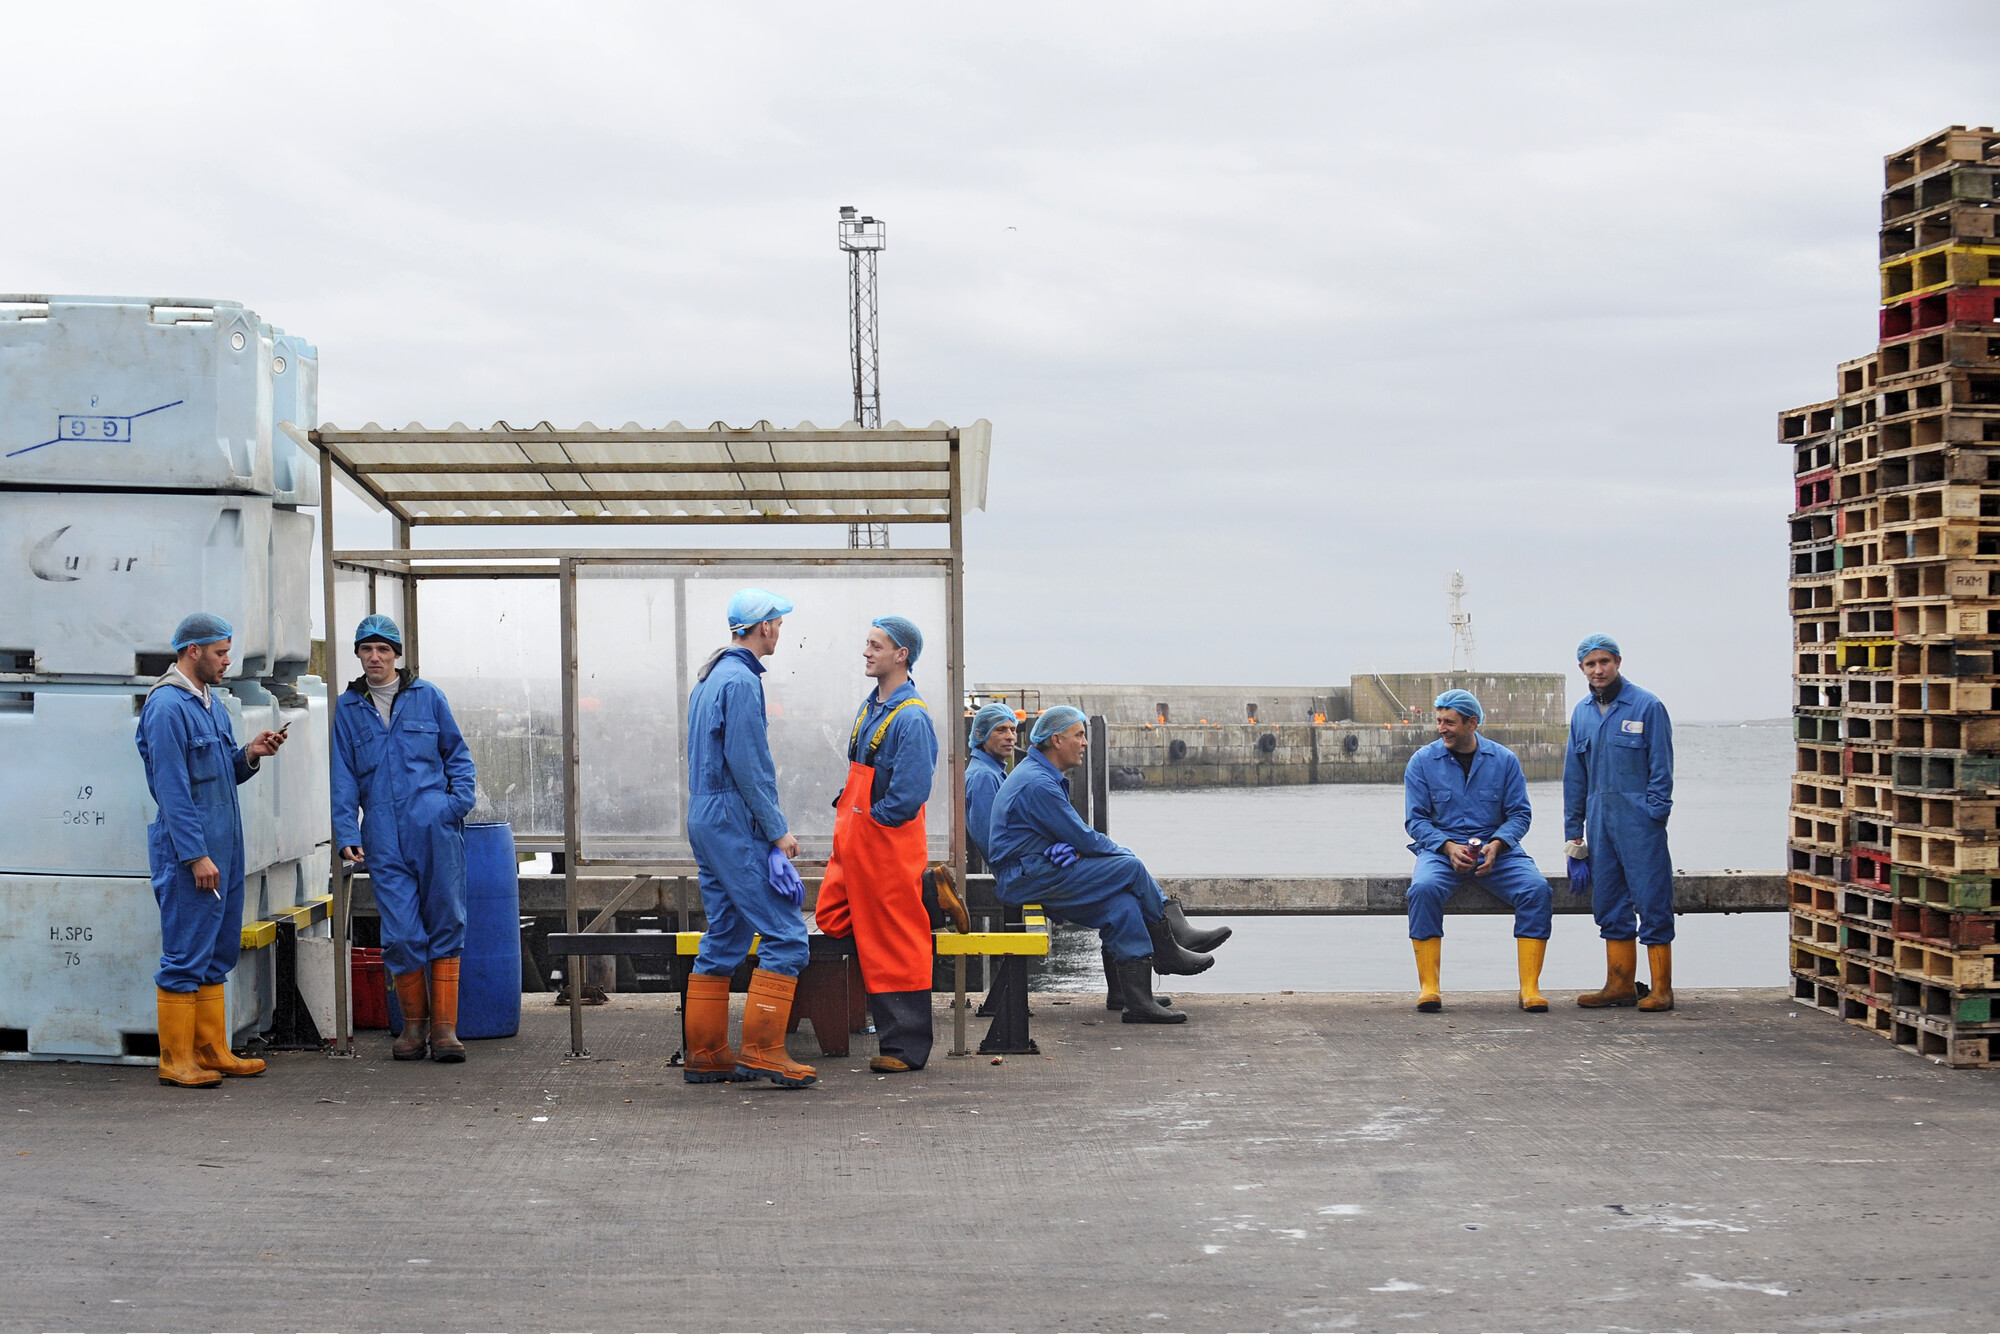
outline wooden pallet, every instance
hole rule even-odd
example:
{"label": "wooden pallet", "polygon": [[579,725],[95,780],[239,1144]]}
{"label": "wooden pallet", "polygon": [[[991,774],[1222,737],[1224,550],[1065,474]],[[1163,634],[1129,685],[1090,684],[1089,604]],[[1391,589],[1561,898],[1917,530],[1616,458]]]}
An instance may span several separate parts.
{"label": "wooden pallet", "polygon": [[1920,867],[1934,873],[1948,876],[2000,869],[2000,837],[1991,830],[1971,832],[1898,824],[1893,829],[1893,855],[1896,863]]}
{"label": "wooden pallet", "polygon": [[1979,793],[2000,792],[2000,755],[1978,755],[1954,749],[1942,751],[1896,751],[1893,763],[1894,786],[1898,791],[1920,793]]}
{"label": "wooden pallet", "polygon": [[1956,1068],[1993,1068],[2000,1065],[2000,1024],[1969,1026],[1937,1018],[1915,1010],[1896,1009],[1893,1016],[1895,1044],[1900,1048],[1940,1064]]}
{"label": "wooden pallet", "polygon": [[1892,930],[1899,937],[1949,951],[2000,954],[2000,913],[1955,911],[1914,903],[1898,903],[1893,906]]}
{"label": "wooden pallet", "polygon": [[1989,754],[2000,752],[2000,715],[1899,715],[1894,722],[1894,738],[1898,750],[1967,751]]}
{"label": "wooden pallet", "polygon": [[1943,876],[1918,867],[1897,866],[1891,871],[1897,900],[1944,908],[1983,910],[2000,907],[2000,896],[1996,896],[1993,877],[1989,875]]}
{"label": "wooden pallet", "polygon": [[1942,950],[1918,942],[1898,939],[1895,943],[1895,969],[1899,976],[1957,990],[1988,989],[1995,985],[1995,956]]}
{"label": "wooden pallet", "polygon": [[[1900,827],[1912,827],[1969,834],[1992,833],[2000,829],[2000,799],[1993,796],[1965,796],[1935,793],[1894,793],[1893,798],[1894,821]],[[1851,789],[1856,780],[1850,780]]]}

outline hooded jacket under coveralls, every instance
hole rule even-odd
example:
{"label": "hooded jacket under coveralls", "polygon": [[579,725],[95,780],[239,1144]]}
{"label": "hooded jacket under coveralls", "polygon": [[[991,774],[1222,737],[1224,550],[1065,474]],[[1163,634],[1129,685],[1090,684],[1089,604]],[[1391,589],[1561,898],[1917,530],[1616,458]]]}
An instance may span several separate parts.
{"label": "hooded jacket under coveralls", "polygon": [[[207,703],[173,671],[153,686],[142,707],[136,740],[158,816],[147,828],[151,881],[161,914],[162,958],[155,985],[162,990],[181,993],[224,982],[239,957],[245,880],[245,849],[236,788],[256,772],[256,763],[235,742],[229,716],[214,687]],[[197,888],[189,864],[205,856],[214,862],[220,875],[217,893]]]}

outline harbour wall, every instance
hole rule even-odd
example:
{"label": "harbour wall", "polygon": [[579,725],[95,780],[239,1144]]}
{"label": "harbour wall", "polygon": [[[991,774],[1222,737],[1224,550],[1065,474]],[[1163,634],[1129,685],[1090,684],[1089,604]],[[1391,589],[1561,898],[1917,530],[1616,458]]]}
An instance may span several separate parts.
{"label": "harbour wall", "polygon": [[[1437,737],[1432,725],[1346,723],[1177,725],[1107,723],[1106,730],[1110,788],[1118,791],[1352,783],[1399,783],[1410,756]],[[1482,735],[1515,752],[1529,781],[1561,779],[1567,739],[1567,725],[1497,725],[1482,728]]]}

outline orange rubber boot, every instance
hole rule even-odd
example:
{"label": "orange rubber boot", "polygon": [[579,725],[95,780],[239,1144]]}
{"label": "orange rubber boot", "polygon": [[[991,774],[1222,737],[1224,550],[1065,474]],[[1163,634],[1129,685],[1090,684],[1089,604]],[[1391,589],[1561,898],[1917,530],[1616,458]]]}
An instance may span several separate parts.
{"label": "orange rubber boot", "polygon": [[420,968],[409,973],[394,976],[394,982],[403,1020],[403,1032],[392,1045],[392,1058],[398,1061],[423,1060],[428,1053],[429,1006],[426,969]]}
{"label": "orange rubber boot", "polygon": [[466,1049],[456,1034],[459,996],[460,958],[434,959],[430,964],[430,990],[431,1014],[429,1044],[432,1061],[442,1063],[460,1063],[466,1060]]}
{"label": "orange rubber boot", "polygon": [[194,1024],[194,1057],[198,1065],[226,1076],[257,1076],[266,1070],[266,1062],[261,1059],[236,1057],[229,1046],[230,1030],[226,1014],[225,985],[219,983],[201,986],[197,991]]}
{"label": "orange rubber boot", "polygon": [[158,1070],[159,1082],[164,1085],[195,1088],[214,1088],[222,1082],[222,1074],[197,1063],[194,1052],[197,993],[178,993],[156,988],[160,1052]]}
{"label": "orange rubber boot", "polygon": [[759,969],[753,971],[743,1020],[741,1049],[736,1070],[746,1079],[766,1078],[784,1088],[803,1088],[817,1081],[816,1069],[790,1060],[784,1042],[798,979]]}
{"label": "orange rubber boot", "polygon": [[1637,945],[1635,940],[1606,940],[1607,978],[1604,988],[1597,992],[1579,994],[1577,1004],[1585,1008],[1628,1007],[1635,1005],[1647,991],[1634,983],[1637,961]]}
{"label": "orange rubber boot", "polygon": [[753,1079],[757,1076],[740,1070],[737,1053],[728,1044],[730,976],[695,973],[690,975],[683,1020],[685,1054],[684,1081],[691,1084],[722,1083]]}
{"label": "orange rubber boot", "polygon": [[1672,980],[1671,943],[1647,946],[1649,970],[1651,981],[1650,993],[1638,1002],[1637,1008],[1644,1012],[1671,1011],[1674,1007]]}

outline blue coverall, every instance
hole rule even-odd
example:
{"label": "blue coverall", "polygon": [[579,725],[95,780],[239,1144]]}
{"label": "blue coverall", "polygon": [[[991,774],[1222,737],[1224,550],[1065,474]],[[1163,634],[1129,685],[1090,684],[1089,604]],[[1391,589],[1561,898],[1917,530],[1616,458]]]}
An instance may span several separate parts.
{"label": "blue coverall", "polygon": [[[870,817],[890,829],[906,824],[925,806],[931,791],[938,753],[936,734],[927,713],[917,709],[905,709],[895,717],[874,757]],[[907,680],[883,702],[872,689],[865,698],[848,754],[850,762],[865,761],[871,740],[884,717],[908,700],[920,700],[914,680]]]}
{"label": "blue coverall", "polygon": [[[136,739],[158,815],[147,831],[151,881],[160,910],[163,946],[156,984],[160,990],[187,994],[224,981],[239,957],[245,881],[245,852],[236,787],[250,778],[257,766],[235,742],[226,710],[211,687],[209,705],[186,687],[163,682],[152,687],[142,708]],[[218,894],[197,888],[189,864],[207,856],[219,871]]]}
{"label": "blue coverall", "polygon": [[[1521,763],[1508,748],[1479,736],[1469,771],[1463,769],[1443,740],[1432,741],[1412,756],[1405,770],[1406,828],[1418,860],[1407,897],[1410,939],[1442,937],[1444,903],[1463,884],[1479,885],[1514,908],[1516,938],[1549,939],[1552,919],[1552,889],[1521,846],[1532,817]],[[1472,837],[1505,843],[1505,849],[1484,876],[1455,870],[1442,849],[1447,841],[1464,844]]]}
{"label": "blue coverall", "polygon": [[714,660],[690,694],[687,730],[689,803],[688,834],[699,869],[699,884],[707,925],[694,972],[729,976],[748,955],[753,936],[760,936],[758,966],[766,971],[796,977],[807,961],[807,927],[798,909],[772,889],[769,877],[769,850],[789,829],[778,805],[775,766],[770,754],[761,661],[745,647],[731,645]]}
{"label": "blue coverall", "polygon": [[991,815],[993,804],[1007,776],[1007,771],[999,760],[983,749],[974,749],[966,767],[966,812],[968,845],[983,859],[990,860],[986,851],[991,837]]}
{"label": "blue coverall", "polygon": [[[1129,961],[1152,956],[1154,949],[1146,924],[1164,918],[1164,893],[1136,855],[1085,824],[1070,803],[1070,782],[1038,748],[1032,748],[1007,777],[992,805],[989,859],[996,878],[996,896],[1005,904],[1040,904],[1066,920],[1098,929],[1104,946],[1116,961]],[[1079,855],[1078,861],[1062,869],[1044,854],[1055,843],[1068,843]]]}
{"label": "blue coverall", "polygon": [[338,698],[335,711],[331,794],[336,847],[361,846],[380,916],[384,966],[394,976],[425,970],[430,961],[461,956],[464,947],[466,902],[463,820],[476,802],[474,763],[442,692],[421,678],[407,678],[392,701],[390,721],[385,725],[363,678],[357,678]]}
{"label": "blue coverall", "polygon": [[1672,805],[1673,773],[1672,724],[1659,698],[1621,678],[1618,694],[1601,715],[1595,697],[1585,699],[1573,710],[1564,776],[1565,833],[1569,840],[1587,836],[1592,885],[1592,910],[1603,940],[1638,940],[1647,945],[1671,944],[1675,936],[1672,863],[1665,832]]}

